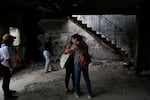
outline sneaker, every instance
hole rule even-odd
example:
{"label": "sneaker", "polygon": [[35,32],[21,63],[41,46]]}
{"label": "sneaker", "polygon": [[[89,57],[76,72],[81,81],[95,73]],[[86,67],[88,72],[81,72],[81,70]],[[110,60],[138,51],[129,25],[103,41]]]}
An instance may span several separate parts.
{"label": "sneaker", "polygon": [[88,99],[91,99],[93,97],[90,95],[88,95]]}
{"label": "sneaker", "polygon": [[75,92],[75,97],[77,98],[81,97],[76,93]]}
{"label": "sneaker", "polygon": [[49,71],[45,71],[45,74],[51,72]]}
{"label": "sneaker", "polygon": [[15,94],[16,92],[16,90],[9,90],[10,95],[11,94]]}
{"label": "sneaker", "polygon": [[73,88],[70,90],[73,92],[76,90]]}
{"label": "sneaker", "polygon": [[66,94],[70,94],[70,95],[74,93],[70,90],[66,90]]}
{"label": "sneaker", "polygon": [[5,95],[4,98],[4,100],[16,100],[18,97],[19,96],[9,95]]}

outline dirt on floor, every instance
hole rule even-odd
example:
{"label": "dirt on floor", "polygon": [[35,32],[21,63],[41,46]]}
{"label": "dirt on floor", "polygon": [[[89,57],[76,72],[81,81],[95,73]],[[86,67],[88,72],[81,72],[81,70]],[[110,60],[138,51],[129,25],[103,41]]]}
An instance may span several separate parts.
{"label": "dirt on floor", "polygon": [[[93,95],[93,100],[150,100],[150,95],[149,97],[150,91],[150,73],[148,72],[143,72],[140,77],[137,78],[135,75],[134,69],[129,70],[123,66],[123,62],[109,62],[109,63],[93,65],[91,64],[89,67],[89,73],[92,87]],[[13,89],[17,90],[17,91],[16,95],[20,97],[16,100],[70,100],[75,100],[78,98],[76,98],[74,94],[66,94],[65,91],[65,84],[64,80],[65,76],[65,69],[60,69],[58,64],[54,64],[58,70],[57,71],[53,71],[45,74],[44,71],[44,65],[43,61],[38,63],[32,63],[25,68],[21,70],[14,74],[11,80],[11,89]],[[82,100],[87,100],[87,95],[85,83],[82,76],[81,75],[81,80],[80,87],[83,94],[78,99]],[[3,93],[1,87],[0,90],[0,100],[3,100]],[[0,84],[2,84],[2,80],[0,80]],[[71,86],[71,81],[70,84]]]}

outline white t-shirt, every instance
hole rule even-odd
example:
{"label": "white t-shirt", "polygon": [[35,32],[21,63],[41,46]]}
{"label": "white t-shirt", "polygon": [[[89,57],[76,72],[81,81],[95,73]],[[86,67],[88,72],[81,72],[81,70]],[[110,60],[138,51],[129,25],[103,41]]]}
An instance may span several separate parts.
{"label": "white t-shirt", "polygon": [[8,49],[9,47],[4,44],[2,44],[0,50],[0,52],[1,64],[7,67],[9,67],[9,64],[5,61],[8,59],[10,59],[9,50]]}

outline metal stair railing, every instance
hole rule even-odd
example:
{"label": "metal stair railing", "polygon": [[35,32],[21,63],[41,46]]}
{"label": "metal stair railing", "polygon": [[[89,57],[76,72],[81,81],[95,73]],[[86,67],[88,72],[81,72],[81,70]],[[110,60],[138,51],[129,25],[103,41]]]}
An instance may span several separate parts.
{"label": "metal stair railing", "polygon": [[71,17],[77,17],[77,21],[78,20],[82,21],[83,24],[87,24],[87,27],[91,27],[94,32],[95,30],[97,34],[101,34],[102,36],[106,38],[106,40],[111,41],[111,43],[116,45],[119,48],[121,48],[121,50],[127,52],[125,53],[129,53],[129,38],[127,37],[127,33],[122,30],[124,29],[122,29],[116,25],[106,18],[101,15],[74,15]]}

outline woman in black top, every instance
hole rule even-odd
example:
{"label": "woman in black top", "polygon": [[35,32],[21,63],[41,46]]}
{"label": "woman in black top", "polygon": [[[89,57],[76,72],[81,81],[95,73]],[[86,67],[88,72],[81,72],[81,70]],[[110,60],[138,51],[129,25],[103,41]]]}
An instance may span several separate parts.
{"label": "woman in black top", "polygon": [[44,45],[43,55],[45,59],[45,73],[49,72],[49,70],[48,70],[50,65],[51,69],[50,71],[54,70],[54,69],[51,63],[51,59],[53,55],[52,46],[52,41],[51,43],[52,39],[53,38],[49,37],[48,41],[45,42]]}
{"label": "woman in black top", "polygon": [[[72,94],[73,93],[75,84],[73,83],[75,83],[74,80],[74,54],[73,45],[71,41],[66,47],[65,49],[65,53],[69,54],[70,55],[65,64],[65,65],[66,72],[65,79],[66,93],[69,94],[67,93],[71,94],[70,93]],[[71,76],[72,82],[72,89],[69,88],[69,80]]]}

